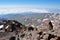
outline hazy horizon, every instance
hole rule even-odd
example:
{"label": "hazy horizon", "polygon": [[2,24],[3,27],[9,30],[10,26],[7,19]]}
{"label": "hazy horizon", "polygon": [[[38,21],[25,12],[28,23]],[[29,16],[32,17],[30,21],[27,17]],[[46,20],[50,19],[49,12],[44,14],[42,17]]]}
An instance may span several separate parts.
{"label": "hazy horizon", "polygon": [[43,13],[50,13],[51,12],[53,13],[57,12],[55,13],[60,13],[60,0],[0,0],[0,14],[15,13],[19,13],[26,12],[30,12]]}

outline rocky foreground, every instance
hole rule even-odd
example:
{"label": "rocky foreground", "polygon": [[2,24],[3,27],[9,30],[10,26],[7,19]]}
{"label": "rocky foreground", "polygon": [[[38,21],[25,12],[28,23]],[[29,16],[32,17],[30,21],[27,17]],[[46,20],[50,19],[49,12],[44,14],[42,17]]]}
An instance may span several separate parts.
{"label": "rocky foreground", "polygon": [[[5,20],[1,22],[0,23],[0,40],[60,40],[60,28],[57,27],[55,30],[55,26],[54,26],[52,21],[50,20],[44,19],[39,27],[27,26],[24,25],[14,20]],[[57,24],[58,26],[58,23]]]}

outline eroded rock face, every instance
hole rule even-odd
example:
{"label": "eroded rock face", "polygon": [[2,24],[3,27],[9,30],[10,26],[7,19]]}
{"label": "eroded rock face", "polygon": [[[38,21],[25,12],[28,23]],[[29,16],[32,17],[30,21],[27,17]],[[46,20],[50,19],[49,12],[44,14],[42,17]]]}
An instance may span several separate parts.
{"label": "eroded rock face", "polygon": [[[53,27],[55,27],[52,25],[52,22],[50,20],[46,20],[42,22],[43,25],[41,25],[41,27],[32,27],[31,25],[30,27],[27,27],[24,25],[14,20],[8,20],[8,21],[4,21],[4,23],[2,25],[5,25],[2,27],[2,30],[4,30],[4,32],[1,31],[2,33],[0,33],[0,36],[2,36],[2,40],[4,38],[9,40],[60,40],[60,29],[54,30]],[[6,35],[6,34],[8,34]],[[3,36],[2,35],[3,35]],[[1,38],[1,37],[0,37]]]}
{"label": "eroded rock face", "polygon": [[53,30],[53,26],[52,22],[48,19],[44,20],[43,20],[40,26],[40,27],[37,28],[39,32],[40,31],[46,31]]}
{"label": "eroded rock face", "polygon": [[[14,20],[10,20],[6,21],[3,21],[1,25],[0,26],[0,38],[9,38],[13,36],[15,36],[20,32],[24,31],[26,28],[25,26],[18,22]],[[4,26],[1,26],[2,25]]]}
{"label": "eroded rock face", "polygon": [[[6,31],[11,31],[11,32],[15,31],[19,29],[19,30],[23,28],[25,28],[21,26],[25,26],[20,23],[14,20],[9,20],[7,21],[3,21],[2,24],[3,22],[2,26],[3,24],[2,31],[4,29]],[[1,25],[0,24],[0,26],[1,26]]]}
{"label": "eroded rock face", "polygon": [[[27,27],[27,29],[20,34],[19,35],[20,40],[60,40],[59,38],[60,38],[60,36],[56,35],[56,32],[57,32],[57,34],[60,33],[60,32],[57,31],[57,30],[55,31],[55,30],[53,30],[53,28],[54,26],[52,25],[52,22],[48,20],[47,21],[44,21],[44,24],[43,25],[44,27],[41,28],[39,27],[37,28],[36,27],[34,28],[34,27]],[[47,29],[49,30],[47,31]],[[46,27],[46,28],[45,28]]]}

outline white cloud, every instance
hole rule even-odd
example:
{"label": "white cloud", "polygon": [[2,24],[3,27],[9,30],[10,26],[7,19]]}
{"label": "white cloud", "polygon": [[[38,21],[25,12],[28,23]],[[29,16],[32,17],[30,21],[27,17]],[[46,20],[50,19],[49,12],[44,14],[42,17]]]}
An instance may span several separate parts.
{"label": "white cloud", "polygon": [[27,12],[31,12],[42,13],[46,13],[50,12],[45,9],[41,9],[29,8],[0,8],[0,14],[4,14],[13,13],[20,13]]}

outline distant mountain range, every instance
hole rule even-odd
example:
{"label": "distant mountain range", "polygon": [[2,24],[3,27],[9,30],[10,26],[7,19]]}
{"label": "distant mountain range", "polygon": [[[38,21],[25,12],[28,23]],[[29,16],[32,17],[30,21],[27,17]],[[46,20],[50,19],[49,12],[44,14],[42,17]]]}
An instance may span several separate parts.
{"label": "distant mountain range", "polygon": [[0,22],[6,20],[8,19],[2,18],[0,16]]}
{"label": "distant mountain range", "polygon": [[52,9],[46,9],[51,13],[60,13],[60,9],[54,9],[50,8]]}
{"label": "distant mountain range", "polygon": [[0,18],[3,18],[1,19],[0,20],[6,19],[15,20],[19,21],[20,22],[25,20],[24,17],[31,17],[31,19],[34,18],[49,18],[51,14],[52,15],[54,14],[52,13],[35,13],[29,12],[31,13],[20,13],[12,14],[14,13],[8,14],[0,15]]}
{"label": "distant mountain range", "polygon": [[25,17],[23,15],[19,14],[7,14],[3,15],[0,15],[0,18],[4,18],[10,20],[17,20],[18,21],[22,19],[22,17]]}

